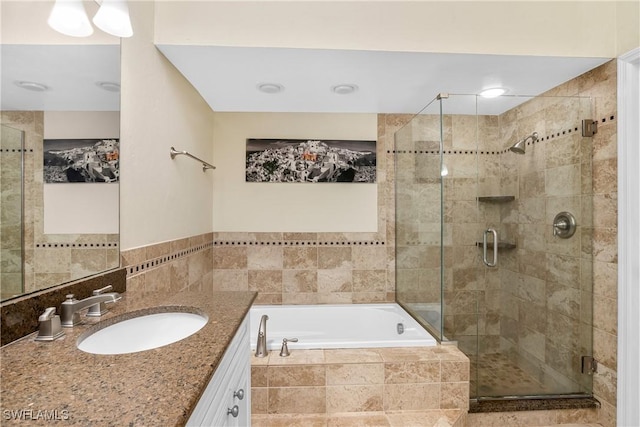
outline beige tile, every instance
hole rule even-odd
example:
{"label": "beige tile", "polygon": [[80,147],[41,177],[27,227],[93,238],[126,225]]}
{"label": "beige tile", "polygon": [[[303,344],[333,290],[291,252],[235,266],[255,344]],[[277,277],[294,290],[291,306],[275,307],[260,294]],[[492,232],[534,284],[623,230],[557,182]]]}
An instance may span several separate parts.
{"label": "beige tile", "polygon": [[351,247],[348,246],[344,247],[318,247],[318,269],[351,269],[353,265]]}
{"label": "beige tile", "polygon": [[595,194],[612,193],[617,192],[617,161],[614,157],[613,159],[599,160],[593,162],[593,190]]}
{"label": "beige tile", "polygon": [[283,288],[283,274],[282,270],[248,270],[248,286],[250,291],[256,291],[262,293],[281,293]]}
{"label": "beige tile", "polygon": [[386,282],[387,272],[383,269],[378,270],[353,270],[352,274],[353,284],[353,292],[384,292],[386,288]]}
{"label": "beige tile", "polygon": [[441,382],[452,382],[469,381],[469,375],[470,363],[467,361],[451,361],[445,360],[441,362]]}
{"label": "beige tile", "polygon": [[324,351],[324,356],[327,364],[349,364],[372,363],[382,363],[383,359],[377,350],[373,349],[329,349]]}
{"label": "beige tile", "polygon": [[[410,426],[417,427],[450,427],[455,425],[456,420],[462,416],[461,411],[451,410],[432,410],[428,411],[418,411],[389,413],[387,417],[392,427],[406,427]],[[469,427],[473,427],[473,425],[469,425]]]}
{"label": "beige tile", "polygon": [[344,292],[352,292],[352,271],[344,269],[332,269],[328,270],[320,269],[317,272],[317,289],[319,293]]}
{"label": "beige tile", "polygon": [[352,248],[353,268],[363,270],[372,270],[385,268],[387,264],[387,251],[385,247],[369,246],[355,246]]}
{"label": "beige tile", "polygon": [[521,427],[555,425],[556,423],[555,419],[556,415],[553,411],[524,411],[522,412],[510,412],[488,413],[478,413],[468,414],[468,425],[475,427],[494,427],[498,426]]}
{"label": "beige tile", "polygon": [[248,290],[248,274],[246,270],[225,269],[223,270],[213,270],[213,289],[221,291],[244,291]]}
{"label": "beige tile", "polygon": [[283,247],[283,267],[286,269],[315,269],[318,265],[318,247],[313,247],[296,246],[294,247]]}
{"label": "beige tile", "polygon": [[305,414],[318,413],[322,414],[326,412],[326,398],[325,387],[312,387],[274,388],[270,387],[268,399],[268,414]]}
{"label": "beige tile", "polygon": [[468,410],[469,404],[469,382],[460,382],[454,383],[450,383],[442,383],[440,391],[441,395],[440,407],[444,409],[459,409]]}
{"label": "beige tile", "polygon": [[344,385],[330,386],[326,387],[327,413],[354,412],[382,411],[383,393],[383,384],[378,385]]}
{"label": "beige tile", "polygon": [[284,270],[282,279],[283,291],[285,294],[292,293],[317,292],[318,288],[317,270]]}
{"label": "beige tile", "polygon": [[272,366],[297,365],[313,365],[325,363],[324,354],[324,350],[294,350],[289,357],[279,357],[276,352],[271,352],[271,356],[269,360],[269,365]]}
{"label": "beige tile", "polygon": [[262,415],[252,416],[252,426],[257,427],[325,427],[327,423],[325,415],[309,415],[291,414],[289,415]]}
{"label": "beige tile", "polygon": [[291,387],[314,386],[324,386],[326,382],[325,373],[325,367],[322,365],[296,365],[292,366],[268,366],[268,387]]}
{"label": "beige tile", "polygon": [[385,384],[418,383],[431,383],[440,382],[441,375],[440,371],[441,365],[440,359],[435,361],[413,362],[388,362],[384,364]]}
{"label": "beige tile", "polygon": [[390,425],[387,417],[383,414],[359,413],[349,414],[347,413],[334,416],[328,415],[327,418],[327,427],[387,427]]}
{"label": "beige tile", "polygon": [[283,247],[263,246],[250,246],[246,249],[247,259],[247,268],[254,270],[266,270],[283,269]]}
{"label": "beige tile", "polygon": [[247,247],[225,247],[215,247],[213,251],[213,269],[230,269],[247,268]]}
{"label": "beige tile", "polygon": [[[252,387],[268,387],[268,381],[267,372],[268,374],[267,366],[251,366],[251,383]],[[257,358],[251,358],[254,359],[259,359]]]}
{"label": "beige tile", "polygon": [[268,406],[268,389],[265,387],[251,387],[251,410],[252,414],[266,414]]}
{"label": "beige tile", "polygon": [[[326,381],[327,385],[357,385],[380,384],[384,384],[384,365],[381,363],[351,363],[347,364],[331,364],[326,366]],[[328,358],[325,352],[325,358],[329,364]]]}
{"label": "beige tile", "polygon": [[397,410],[418,410],[439,409],[440,405],[440,384],[426,383],[418,384],[386,384],[384,390],[384,411]]}

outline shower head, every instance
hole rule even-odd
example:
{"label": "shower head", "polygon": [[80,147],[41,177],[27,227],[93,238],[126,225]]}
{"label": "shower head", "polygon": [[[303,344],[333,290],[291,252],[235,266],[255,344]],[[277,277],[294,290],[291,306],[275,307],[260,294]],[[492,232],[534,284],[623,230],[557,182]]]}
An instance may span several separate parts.
{"label": "shower head", "polygon": [[527,141],[531,140],[532,143],[535,143],[538,139],[538,134],[537,132],[533,132],[532,134],[522,139],[517,142],[512,146],[508,149],[511,151],[518,154],[525,154],[526,146]]}

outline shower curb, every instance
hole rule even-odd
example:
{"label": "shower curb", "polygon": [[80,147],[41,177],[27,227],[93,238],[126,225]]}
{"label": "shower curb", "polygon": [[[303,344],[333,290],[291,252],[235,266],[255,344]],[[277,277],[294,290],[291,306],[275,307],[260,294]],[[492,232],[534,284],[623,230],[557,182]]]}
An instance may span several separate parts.
{"label": "shower curb", "polygon": [[511,412],[518,411],[552,410],[565,409],[578,409],[599,408],[601,405],[599,401],[592,397],[580,397],[578,398],[543,398],[521,399],[496,399],[476,401],[472,399],[470,402],[469,413]]}

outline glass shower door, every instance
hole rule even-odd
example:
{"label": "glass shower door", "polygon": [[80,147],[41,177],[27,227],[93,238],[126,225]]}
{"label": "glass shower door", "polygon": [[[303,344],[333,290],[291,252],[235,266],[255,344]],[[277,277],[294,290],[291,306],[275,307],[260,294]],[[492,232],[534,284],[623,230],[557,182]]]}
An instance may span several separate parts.
{"label": "glass shower door", "polygon": [[[436,98],[395,134],[396,234],[396,300],[441,341],[454,341],[471,360],[471,399],[591,395],[592,378],[587,369],[592,350],[592,214],[593,198],[591,165],[593,138],[582,135],[583,120],[592,118],[591,99],[576,97],[534,97],[504,96],[498,101],[470,95],[451,95]],[[488,236],[485,255],[483,236]],[[493,253],[494,243],[497,257],[494,264]],[[486,231],[495,230],[494,238]]]}
{"label": "glass shower door", "polygon": [[[582,369],[582,362],[592,355],[592,262],[591,257],[593,193],[591,187],[592,138],[582,134],[582,119],[592,119],[591,99],[576,97],[527,97],[511,96],[501,100],[513,104],[509,109],[495,110],[496,100],[478,98],[478,133],[480,156],[478,199],[485,227],[496,229],[498,237],[498,264],[494,267],[485,267],[484,300],[480,302],[479,316],[484,319],[484,333],[478,334],[477,383],[471,397],[486,398],[591,394],[593,377]],[[497,138],[490,143],[487,133],[493,133]]]}
{"label": "glass shower door", "polygon": [[395,133],[394,155],[395,161],[396,233],[396,300],[433,335],[440,340],[444,340],[443,327],[442,293],[445,273],[444,264],[445,248],[444,214],[442,202],[446,172],[443,168],[443,154],[442,99],[438,97],[432,101],[403,127]]}

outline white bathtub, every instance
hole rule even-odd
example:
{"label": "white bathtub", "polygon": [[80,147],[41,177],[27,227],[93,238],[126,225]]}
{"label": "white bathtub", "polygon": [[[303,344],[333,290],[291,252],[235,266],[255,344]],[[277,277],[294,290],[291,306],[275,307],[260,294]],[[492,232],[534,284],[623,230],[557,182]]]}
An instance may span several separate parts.
{"label": "white bathtub", "polygon": [[397,304],[348,304],[326,305],[256,305],[250,309],[250,337],[252,349],[255,350],[259,323],[262,315],[268,315],[267,328],[267,350],[280,350],[283,338],[298,338],[298,343],[288,343],[289,349],[326,349],[349,348],[401,347],[435,346],[438,342]]}

